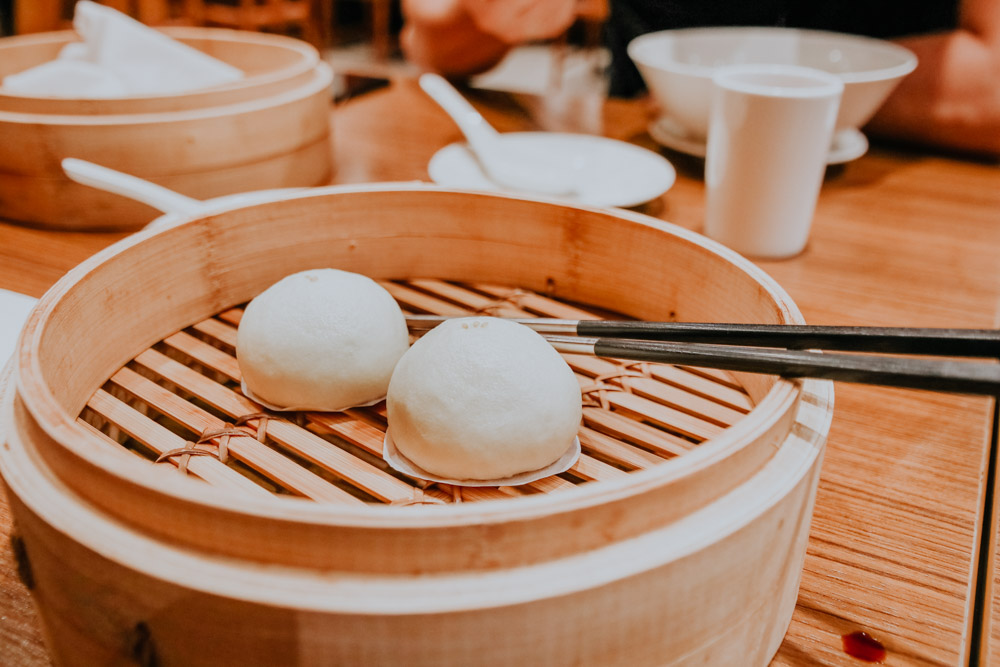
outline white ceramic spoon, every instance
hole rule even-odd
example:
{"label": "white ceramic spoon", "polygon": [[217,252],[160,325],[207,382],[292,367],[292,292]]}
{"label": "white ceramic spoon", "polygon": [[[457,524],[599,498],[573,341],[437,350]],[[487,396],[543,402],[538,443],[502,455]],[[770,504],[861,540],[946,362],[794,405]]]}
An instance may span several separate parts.
{"label": "white ceramic spoon", "polygon": [[64,158],[61,164],[64,171],[73,181],[92,187],[117,194],[144,203],[165,213],[175,213],[185,215],[195,215],[206,211],[205,202],[184,195],[146,180],[93,163],[75,158]]}
{"label": "white ceramic spoon", "polygon": [[422,89],[443,108],[459,127],[467,139],[469,147],[487,176],[497,184],[510,189],[550,195],[572,195],[577,193],[578,171],[583,167],[570,158],[562,159],[556,155],[526,146],[523,141],[516,143],[505,141],[504,135],[496,131],[470,103],[448,82],[439,75],[427,73],[420,76],[419,82]]}
{"label": "white ceramic spoon", "polygon": [[66,158],[61,162],[64,172],[75,182],[126,197],[146,204],[166,214],[149,223],[146,227],[159,229],[171,226],[189,218],[256,203],[274,200],[285,194],[300,191],[304,188],[289,188],[252,191],[223,196],[207,200],[198,200],[143,179],[90,162],[74,158]]}

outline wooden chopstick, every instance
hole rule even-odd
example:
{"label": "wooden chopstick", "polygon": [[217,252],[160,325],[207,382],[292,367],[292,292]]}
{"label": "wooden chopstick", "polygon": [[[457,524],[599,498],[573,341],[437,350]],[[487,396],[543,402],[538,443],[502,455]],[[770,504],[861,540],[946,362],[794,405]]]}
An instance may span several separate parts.
{"label": "wooden chopstick", "polygon": [[[956,393],[1000,396],[1000,363],[940,360],[868,355],[834,354],[805,350],[827,349],[861,352],[877,352],[958,357],[1000,357],[1000,330],[839,327],[796,325],[767,325],[567,320],[521,318],[516,320],[541,332],[558,351],[602,357],[675,364],[794,377],[805,377]],[[415,330],[428,329],[449,318],[437,316],[407,316],[407,323]]]}
{"label": "wooden chopstick", "polygon": [[[1000,358],[1000,329],[953,329],[751,324],[659,322],[598,320],[572,320],[541,318],[508,318],[544,333],[609,338],[619,338],[795,349],[813,349],[943,356]],[[414,329],[429,329],[448,318],[433,315],[407,315],[408,325]]]}
{"label": "wooden chopstick", "polygon": [[955,361],[883,356],[838,354],[772,348],[622,339],[556,336],[542,334],[558,351],[594,355],[601,357],[686,365],[726,370],[770,374],[796,378],[810,378],[967,394],[1000,395],[1000,363]]}

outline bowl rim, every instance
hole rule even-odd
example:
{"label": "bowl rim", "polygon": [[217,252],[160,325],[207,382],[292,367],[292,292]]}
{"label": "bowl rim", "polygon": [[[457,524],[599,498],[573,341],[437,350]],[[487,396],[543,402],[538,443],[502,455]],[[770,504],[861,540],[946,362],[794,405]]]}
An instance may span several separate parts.
{"label": "bowl rim", "polygon": [[651,42],[669,42],[677,38],[708,35],[734,35],[754,33],[765,35],[780,35],[796,34],[809,40],[859,44],[887,53],[898,55],[902,62],[893,66],[849,72],[832,72],[846,84],[892,80],[907,75],[917,67],[917,57],[910,49],[890,41],[861,35],[822,30],[761,26],[724,26],[720,27],[697,27],[660,30],[641,35],[628,42],[627,53],[636,65],[652,69],[702,78],[710,80],[717,67],[683,63],[673,60],[650,61],[641,57],[642,47]]}
{"label": "bowl rim", "polygon": [[[246,498],[181,477],[162,478],[140,458],[125,461],[99,448],[82,458],[123,482],[182,503],[192,503],[243,516],[321,526],[382,529],[445,528],[533,520],[638,496],[710,468],[761,437],[784,416],[792,415],[802,393],[802,380],[778,377],[746,417],[685,455],[644,470],[634,471],[624,478],[579,487],[551,495],[543,494],[502,500],[452,504],[442,507],[400,507],[388,505],[333,505],[295,497]],[[197,226],[209,225],[215,214],[207,214],[166,229],[138,231],[99,252],[68,272],[42,296],[26,322],[16,353],[15,392],[33,421],[59,448],[77,455],[82,443],[94,442],[94,437],[60,406],[39,364],[40,332],[62,303],[62,298],[107,260],[159,236],[194,233]],[[592,211],[663,231],[697,245],[744,270],[774,300],[787,323],[804,323],[804,318],[789,294],[760,267],[727,247],[687,228],[632,211],[566,203],[555,199],[525,195],[464,190],[417,182],[389,182],[358,185],[338,185],[307,189],[254,207],[267,207],[299,199],[322,198],[343,193],[427,191],[519,200]]]}

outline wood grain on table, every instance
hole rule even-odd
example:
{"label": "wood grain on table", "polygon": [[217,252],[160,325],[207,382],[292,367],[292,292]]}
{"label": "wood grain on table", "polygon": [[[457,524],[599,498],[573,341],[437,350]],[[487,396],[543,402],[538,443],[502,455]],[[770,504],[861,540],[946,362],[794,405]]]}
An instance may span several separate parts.
{"label": "wood grain on table", "polygon": [[[991,427],[989,399],[837,384],[834,419],[821,477],[797,609],[774,665],[863,665],[843,652],[841,635],[863,630],[886,646],[889,665],[957,665],[965,661],[985,462]],[[807,251],[791,260],[759,262],[794,298],[809,323],[824,324],[986,328],[1000,326],[1000,169],[991,163],[875,145],[866,156],[828,172]],[[458,130],[413,81],[403,80],[346,102],[332,110],[337,184],[380,180],[428,180],[426,164],[437,149],[461,138]],[[72,266],[122,235],[48,232],[0,223],[0,287],[38,296]],[[0,525],[5,545],[0,551],[0,651],[5,664],[30,666],[47,664],[40,633],[27,591],[17,580],[6,543],[10,530],[9,509],[0,503]],[[704,209],[703,164],[697,159],[666,152],[680,173],[675,187],[641,211],[700,232]],[[661,151],[645,132],[652,112],[645,100],[613,101],[605,107],[605,134]],[[531,100],[486,92],[471,99],[500,131],[533,129]],[[1000,659],[1000,629],[994,623],[986,651]]]}

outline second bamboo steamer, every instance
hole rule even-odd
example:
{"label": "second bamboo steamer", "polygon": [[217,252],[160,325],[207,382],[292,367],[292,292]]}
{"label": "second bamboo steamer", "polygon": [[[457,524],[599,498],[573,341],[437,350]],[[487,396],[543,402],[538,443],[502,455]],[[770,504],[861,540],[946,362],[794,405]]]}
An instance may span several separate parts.
{"label": "second bamboo steamer", "polygon": [[[195,198],[204,199],[251,190],[314,186],[328,183],[332,173],[332,150],[330,144],[330,96],[333,73],[326,64],[309,58],[309,52],[283,50],[289,62],[276,70],[248,77],[241,85],[184,96],[96,102],[98,111],[88,108],[86,113],[59,113],[0,110],[0,218],[53,229],[80,230],[135,230],[161,214],[149,206],[72,182],[61,170],[61,159],[71,157],[92,161],[157,183]],[[189,42],[211,51],[211,34],[187,34]],[[108,109],[140,109],[135,112],[108,113]],[[67,101],[51,100],[45,104],[66,106]],[[262,48],[276,48],[266,42]]]}

